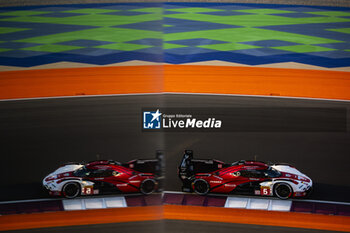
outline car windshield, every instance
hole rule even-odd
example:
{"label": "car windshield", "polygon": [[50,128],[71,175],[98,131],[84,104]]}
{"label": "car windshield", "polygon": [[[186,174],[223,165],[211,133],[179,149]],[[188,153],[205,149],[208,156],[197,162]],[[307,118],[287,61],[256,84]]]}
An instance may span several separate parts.
{"label": "car windshield", "polygon": [[90,171],[84,166],[82,167],[77,170],[73,172],[73,175],[79,177],[84,177],[89,176],[90,172]]}
{"label": "car windshield", "polygon": [[268,168],[268,169],[264,171],[266,177],[274,178],[282,176],[281,175],[281,173],[277,170],[271,167]]}

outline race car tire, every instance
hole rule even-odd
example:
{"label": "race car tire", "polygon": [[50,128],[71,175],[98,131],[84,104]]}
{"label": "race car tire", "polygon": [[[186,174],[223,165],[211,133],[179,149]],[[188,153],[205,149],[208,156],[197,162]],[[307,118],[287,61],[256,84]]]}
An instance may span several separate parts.
{"label": "race car tire", "polygon": [[156,181],[153,179],[147,179],[143,180],[140,186],[140,189],[141,193],[147,195],[153,193],[156,189]]}
{"label": "race car tire", "polygon": [[273,190],[275,195],[279,198],[284,200],[290,198],[292,196],[293,192],[293,190],[291,186],[287,183],[276,183],[274,186]]}
{"label": "race car tire", "polygon": [[62,195],[67,198],[71,199],[76,197],[80,195],[81,191],[81,187],[79,183],[75,182],[69,182],[65,184],[62,189]]}
{"label": "race car tire", "polygon": [[201,195],[206,195],[209,191],[210,188],[208,182],[202,179],[196,179],[193,184],[194,191],[198,194]]}

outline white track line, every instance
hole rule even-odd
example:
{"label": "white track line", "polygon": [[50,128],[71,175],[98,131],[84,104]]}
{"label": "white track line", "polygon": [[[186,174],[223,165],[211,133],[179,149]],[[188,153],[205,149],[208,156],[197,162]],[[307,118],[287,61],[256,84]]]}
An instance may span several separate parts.
{"label": "white track line", "polygon": [[20,203],[36,202],[45,201],[49,201],[60,200],[64,200],[61,198],[45,198],[41,199],[35,199],[23,200],[7,201],[1,201],[0,204],[5,204]]}
{"label": "white track line", "polygon": [[208,93],[191,93],[173,92],[164,92],[161,94],[166,94],[185,95],[199,95],[218,96],[225,96],[244,97],[249,97],[268,98],[286,99],[309,100],[326,101],[345,102],[349,102],[350,104],[350,100],[333,99],[321,98],[302,97],[298,97],[280,96],[276,96],[258,95],[253,95],[235,94],[226,94]]}
{"label": "white track line", "polygon": [[333,204],[349,205],[350,205],[350,203],[344,202],[331,201],[315,200],[300,199],[298,200],[298,199],[294,201],[310,202],[320,203]]}
{"label": "white track line", "polygon": [[[4,201],[0,201],[0,205],[2,204],[21,203],[33,202],[48,201],[67,200],[71,200],[73,199],[68,199],[61,197],[62,198],[57,197],[59,198],[48,198],[34,199],[22,200]],[[136,196],[140,196],[143,194],[139,193],[132,193],[128,194],[124,194],[110,195],[105,195],[87,196],[81,196],[74,199],[74,200],[85,199],[101,198],[116,197],[121,197]]]}
{"label": "white track line", "polygon": [[61,96],[47,97],[43,97],[25,98],[7,99],[0,99],[0,102],[17,101],[35,100],[58,99],[78,98],[86,98],[101,97],[105,97],[124,96],[133,96],[152,95],[159,95],[163,93],[132,93],[130,94],[117,94],[99,95],[85,95],[67,96]]}
{"label": "white track line", "polygon": [[[292,201],[312,202],[319,203],[333,204],[350,205],[350,203],[346,202],[329,201],[319,200],[300,199],[299,199],[289,199]],[[234,195],[216,194],[212,194],[208,196],[223,196],[230,197],[232,196],[240,198],[240,197],[245,198],[257,198],[273,200],[281,200],[277,198],[271,198],[256,196],[250,196]],[[164,191],[165,195],[166,193],[173,194],[192,194],[190,193],[183,192],[177,191]]]}
{"label": "white track line", "polygon": [[[0,204],[22,203],[32,202],[47,201],[62,200],[66,200],[63,198],[44,198],[42,199],[34,199],[24,200],[8,201],[4,201],[0,202]],[[291,201],[313,202],[317,203],[336,204],[346,205],[350,205],[350,203],[346,202],[329,201],[319,200],[298,199],[293,199]],[[179,191],[164,191],[163,194],[168,194],[166,193],[173,194],[182,194],[187,195],[185,194],[190,194],[192,193],[188,193]],[[87,198],[93,198],[110,197],[114,197],[114,195],[112,196],[90,196]],[[140,194],[130,194],[128,195],[115,195],[118,196],[126,196],[124,197],[131,196],[136,196]],[[231,195],[213,195],[215,194],[209,196],[224,196],[228,197]],[[244,198],[248,197],[257,198],[260,196],[253,197],[255,196],[246,196]],[[86,199],[86,197],[81,197],[77,199]],[[267,199],[271,199],[272,200],[271,198],[260,197],[261,198]],[[234,196],[237,197],[241,197],[243,198],[243,196]],[[280,200],[278,199],[276,198],[276,200]]]}
{"label": "white track line", "polygon": [[6,99],[0,99],[0,102],[17,101],[35,100],[58,99],[79,98],[83,98],[106,97],[129,96],[155,95],[191,95],[214,96],[221,96],[244,97],[263,98],[284,99],[301,100],[324,101],[341,102],[350,103],[350,100],[333,99],[321,98],[299,97],[279,96],[256,95],[231,94],[227,94],[207,93],[194,93],[172,92],[162,92],[160,93],[138,93],[122,94],[118,94],[96,95],[85,95],[69,96],[65,96],[43,97],[26,98]]}

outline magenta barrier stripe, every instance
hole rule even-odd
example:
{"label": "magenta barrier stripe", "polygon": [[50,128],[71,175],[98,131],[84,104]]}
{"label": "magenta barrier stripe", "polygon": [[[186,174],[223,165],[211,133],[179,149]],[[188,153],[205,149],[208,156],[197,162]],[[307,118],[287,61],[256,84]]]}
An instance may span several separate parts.
{"label": "magenta barrier stripe", "polygon": [[[162,198],[161,194],[129,196],[125,196],[128,207],[143,206],[152,206],[164,204],[167,205],[199,206],[218,207],[224,207],[226,202],[227,196],[201,196],[194,194],[168,193],[164,193],[163,198]],[[52,200],[46,201],[32,201],[26,202],[4,203],[0,203],[0,215],[4,215],[28,213],[34,213],[54,211],[64,211],[62,200]],[[318,214],[331,215],[350,216],[350,205],[338,203],[331,203],[302,200],[304,201],[297,200],[292,200],[292,204],[290,212],[298,212]]]}
{"label": "magenta barrier stripe", "polygon": [[64,210],[63,205],[61,200],[54,200],[50,201],[42,201],[28,202],[10,203],[0,204],[0,215],[18,214],[29,213],[35,213],[53,211],[62,211]]}
{"label": "magenta barrier stripe", "polygon": [[335,215],[350,216],[350,205],[346,205],[329,203],[323,203],[300,201],[295,201],[295,199],[292,203],[291,212],[295,212],[314,213],[318,214]]}

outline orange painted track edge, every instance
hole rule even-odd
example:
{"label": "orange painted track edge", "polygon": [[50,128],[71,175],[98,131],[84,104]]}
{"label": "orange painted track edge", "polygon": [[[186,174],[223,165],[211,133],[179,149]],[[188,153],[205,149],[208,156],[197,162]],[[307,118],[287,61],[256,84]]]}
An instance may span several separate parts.
{"label": "orange painted track edge", "polygon": [[93,210],[71,211],[54,212],[27,214],[9,215],[0,216],[0,231],[39,228],[69,226],[80,225],[101,224],[125,222],[147,221],[167,219],[172,220],[182,220],[246,224],[285,227],[349,232],[350,230],[350,217],[301,213],[239,209],[216,207],[188,206],[166,205],[161,206],[133,207],[122,208],[102,209]]}
{"label": "orange painted track edge", "polygon": [[6,71],[0,72],[0,100],[34,98],[105,95],[153,93],[188,93],[236,95],[287,97],[344,100],[350,100],[350,72],[317,70],[305,70],[278,68],[245,67],[209,66],[181,65],[161,65],[157,66],[129,66],[73,68],[59,69],[37,70]]}
{"label": "orange painted track edge", "polygon": [[164,69],[164,92],[174,92],[213,94],[211,93],[221,94],[250,95],[257,96],[269,96],[286,97],[309,98],[325,99],[346,100],[350,100],[350,72],[315,70],[309,70],[276,68],[248,67],[205,66],[194,66],[188,65],[184,66],[172,65],[166,65]]}
{"label": "orange painted track edge", "polygon": [[38,70],[4,71],[0,73],[0,99],[21,99],[34,98],[57,97],[80,96],[107,95],[135,93],[133,94],[154,93],[160,93],[162,89],[163,66],[143,66],[121,67],[116,66],[114,67],[98,67],[76,68]]}

